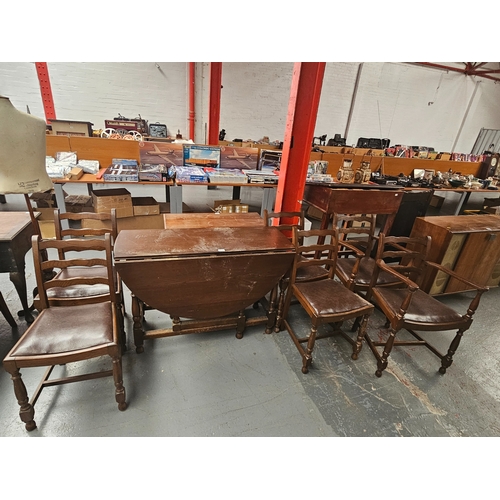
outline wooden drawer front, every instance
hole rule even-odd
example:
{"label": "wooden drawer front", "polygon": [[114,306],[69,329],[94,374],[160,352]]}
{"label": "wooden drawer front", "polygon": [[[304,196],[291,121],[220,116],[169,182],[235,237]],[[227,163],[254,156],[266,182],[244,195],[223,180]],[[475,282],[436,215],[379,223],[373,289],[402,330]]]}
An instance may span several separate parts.
{"label": "wooden drawer front", "polygon": [[[492,274],[494,267],[500,259],[500,233],[488,232],[482,232],[478,233],[470,233],[460,253],[460,257],[455,266],[455,272],[460,275],[480,285],[486,285]],[[450,279],[445,291],[445,293],[451,293],[467,289],[464,285],[454,279]]]}
{"label": "wooden drawer front", "polygon": [[498,286],[500,283],[500,260],[499,260],[493,269],[493,270],[489,279],[486,285],[491,287]]}
{"label": "wooden drawer front", "polygon": [[[440,264],[447,268],[453,270],[458,259],[461,253],[462,248],[467,238],[467,234],[461,233],[451,235],[449,244]],[[438,271],[430,288],[429,294],[434,295],[439,294],[444,292],[449,280],[449,275],[441,271]]]}

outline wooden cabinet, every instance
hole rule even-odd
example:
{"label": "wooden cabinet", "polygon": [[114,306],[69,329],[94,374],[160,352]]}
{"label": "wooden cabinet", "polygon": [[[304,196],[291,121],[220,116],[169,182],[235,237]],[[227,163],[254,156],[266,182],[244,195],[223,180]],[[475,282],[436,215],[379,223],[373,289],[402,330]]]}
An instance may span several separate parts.
{"label": "wooden cabinet", "polygon": [[[415,221],[412,231],[411,236],[431,236],[432,242],[429,259],[446,267],[453,270],[458,274],[480,285],[493,286],[498,286],[500,282],[500,216],[494,215],[465,215],[461,216],[446,216],[418,217]],[[427,276],[422,285],[422,289],[432,295],[457,293],[468,290],[466,286],[457,280],[449,277],[444,273],[434,271]]]}

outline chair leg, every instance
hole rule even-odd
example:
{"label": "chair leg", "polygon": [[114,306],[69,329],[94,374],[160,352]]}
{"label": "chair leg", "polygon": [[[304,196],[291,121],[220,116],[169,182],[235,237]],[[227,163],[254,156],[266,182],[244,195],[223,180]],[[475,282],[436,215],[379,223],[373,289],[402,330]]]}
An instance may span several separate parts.
{"label": "chair leg", "polygon": [[126,334],[125,327],[125,323],[122,309],[119,304],[117,308],[116,306],[117,318],[117,322],[120,329],[120,337],[122,352],[126,352],[127,350]]}
{"label": "chair leg", "polygon": [[396,332],[391,328],[390,330],[389,337],[384,347],[382,355],[380,359],[377,363],[378,367],[375,373],[376,377],[381,377],[382,373],[386,368],[388,364],[388,358],[392,350],[394,344]]}
{"label": "chair leg", "polygon": [[118,355],[112,358],[113,362],[113,375],[115,386],[115,398],[118,405],[118,410],[123,411],[127,409],[126,396],[125,389],[123,385],[122,372],[122,366],[121,359]]}
{"label": "chair leg", "polygon": [[133,294],[131,298],[132,304],[133,326],[134,341],[136,349],[136,353],[140,353],[144,352],[144,334],[142,324],[144,313],[142,305],[138,298]]}
{"label": "chair leg", "polygon": [[353,346],[353,352],[351,356],[352,360],[357,360],[360,352],[362,348],[362,342],[365,337],[368,320],[369,315],[364,315],[361,319],[359,317],[355,319],[355,323],[357,322],[359,326],[358,329],[358,334],[355,342]]}
{"label": "chair leg", "polygon": [[268,320],[266,325],[265,334],[271,334],[277,322],[277,310],[278,284],[270,291],[269,305],[269,309],[267,313]]}
{"label": "chair leg", "polygon": [[284,317],[283,316],[284,311],[285,295],[287,286],[285,283],[281,283],[279,288],[280,288],[279,296],[277,300],[277,306],[276,321],[274,329],[275,333],[278,333],[283,330],[283,321]]}
{"label": "chair leg", "polygon": [[445,374],[448,367],[452,364],[453,360],[453,356],[458,348],[462,338],[464,330],[460,329],[452,341],[449,348],[447,353],[442,359],[442,365],[439,370],[440,374]]}
{"label": "chair leg", "polygon": [[20,371],[16,368],[11,371],[6,367],[6,369],[10,374],[13,382],[15,395],[20,407],[19,415],[21,420],[25,423],[25,427],[27,431],[31,431],[37,428],[34,418],[35,411],[34,408],[29,401],[26,388],[21,375]]}
{"label": "chair leg", "polygon": [[303,356],[303,360],[302,373],[306,374],[309,370],[309,366],[312,362],[312,353],[314,348],[317,332],[317,328],[314,324],[311,328],[305,352]]}

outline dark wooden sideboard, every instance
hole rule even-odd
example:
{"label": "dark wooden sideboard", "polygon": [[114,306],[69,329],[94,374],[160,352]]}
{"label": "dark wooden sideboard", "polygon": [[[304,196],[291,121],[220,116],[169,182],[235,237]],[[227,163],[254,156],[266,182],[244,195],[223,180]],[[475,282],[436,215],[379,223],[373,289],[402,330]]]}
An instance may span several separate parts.
{"label": "dark wooden sideboard", "polygon": [[[429,259],[455,271],[459,275],[481,286],[498,286],[500,282],[500,216],[494,215],[461,215],[457,216],[442,216],[420,217],[416,218],[412,231],[411,236],[431,236],[432,242]],[[466,285],[441,272],[434,271],[427,276],[422,285],[422,289],[432,295],[448,294],[466,291]]]}

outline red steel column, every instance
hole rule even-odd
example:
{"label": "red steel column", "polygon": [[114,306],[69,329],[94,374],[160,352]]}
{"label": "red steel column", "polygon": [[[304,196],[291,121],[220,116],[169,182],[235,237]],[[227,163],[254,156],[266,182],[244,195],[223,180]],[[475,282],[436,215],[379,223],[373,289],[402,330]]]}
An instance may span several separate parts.
{"label": "red steel column", "polygon": [[46,120],[49,124],[51,120],[55,120],[56,118],[55,108],[53,99],[48,70],[47,63],[41,62],[34,63],[35,64],[39,81],[42,98]]}
{"label": "red steel column", "polygon": [[188,85],[189,91],[189,118],[188,116],[189,124],[189,137],[194,143],[195,131],[195,63],[190,61],[189,66],[189,81]]}
{"label": "red steel column", "polygon": [[300,210],[312,145],[324,74],[326,63],[302,62],[304,63],[295,63],[293,73],[287,121],[285,133],[277,192],[275,204],[275,211],[296,211]]}
{"label": "red steel column", "polygon": [[210,65],[210,79],[209,102],[208,138],[208,145],[218,145],[220,114],[221,88],[222,78],[222,63],[216,63],[212,62]]}

